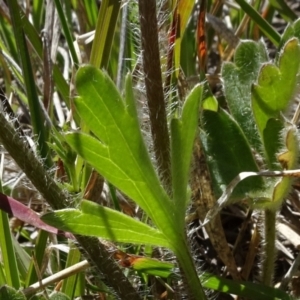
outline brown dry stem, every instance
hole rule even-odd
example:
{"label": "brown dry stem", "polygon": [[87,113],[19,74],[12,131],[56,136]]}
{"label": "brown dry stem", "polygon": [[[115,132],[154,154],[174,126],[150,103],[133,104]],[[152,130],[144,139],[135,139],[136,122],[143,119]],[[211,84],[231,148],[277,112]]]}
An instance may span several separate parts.
{"label": "brown dry stem", "polygon": [[[202,146],[199,138],[197,138],[195,143],[194,154],[194,165],[192,173],[192,179],[191,183],[193,204],[194,204],[197,210],[198,218],[203,222],[207,213],[217,202],[213,193],[211,179]],[[232,252],[227,242],[219,214],[205,226],[205,228],[212,244],[219,257],[227,268],[234,280],[240,280],[240,274],[238,273],[236,263]]]}

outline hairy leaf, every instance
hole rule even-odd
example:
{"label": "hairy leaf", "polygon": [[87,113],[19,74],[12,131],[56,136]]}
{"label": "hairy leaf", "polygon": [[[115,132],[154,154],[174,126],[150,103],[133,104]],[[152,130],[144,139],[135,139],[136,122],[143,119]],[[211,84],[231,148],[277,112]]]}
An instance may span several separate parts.
{"label": "hairy leaf", "polygon": [[[173,195],[178,213],[184,216],[187,202],[187,189],[192,152],[196,133],[198,125],[199,105],[203,89],[201,85],[195,87],[187,98],[183,108],[182,114],[180,119],[173,119],[171,122],[171,153],[172,163]],[[184,219],[182,216],[180,219]]]}
{"label": "hairy leaf", "polygon": [[161,232],[145,224],[117,211],[99,205],[91,201],[83,200],[81,206],[82,210],[74,209],[66,209],[48,213],[42,216],[42,220],[62,230],[78,234],[89,236],[96,236],[113,241],[128,243],[147,244],[168,247],[170,246]]}
{"label": "hairy leaf", "polygon": [[226,98],[230,111],[237,122],[238,122],[252,147],[253,147],[257,150],[260,149],[261,143],[257,130],[251,106],[251,87],[258,75],[261,64],[267,61],[268,57],[265,45],[263,42],[243,41],[240,44],[236,50],[234,58],[234,63],[224,63],[222,70],[222,74],[224,82],[224,89]]}

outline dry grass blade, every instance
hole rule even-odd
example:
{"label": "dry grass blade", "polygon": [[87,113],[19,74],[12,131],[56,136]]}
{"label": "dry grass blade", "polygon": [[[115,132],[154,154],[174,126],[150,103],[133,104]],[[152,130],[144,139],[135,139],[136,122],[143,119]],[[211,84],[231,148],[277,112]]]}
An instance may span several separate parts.
{"label": "dry grass blade", "polygon": [[[196,142],[194,153],[194,163],[191,182],[193,205],[196,207],[199,219],[203,222],[207,213],[216,203],[212,188],[210,175],[206,161],[199,139]],[[218,255],[227,268],[231,275],[235,280],[239,280],[240,276],[238,272],[235,260],[227,242],[219,214],[217,214],[211,222],[205,225],[205,228],[212,244]]]}

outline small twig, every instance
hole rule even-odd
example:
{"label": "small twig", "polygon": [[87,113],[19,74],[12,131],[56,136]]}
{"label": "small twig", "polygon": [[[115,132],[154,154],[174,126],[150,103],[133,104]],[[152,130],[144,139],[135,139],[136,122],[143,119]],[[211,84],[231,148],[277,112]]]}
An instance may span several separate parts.
{"label": "small twig", "polygon": [[87,260],[84,260],[55,274],[50,276],[31,285],[27,288],[22,291],[23,294],[28,297],[29,296],[35,294],[37,291],[46,287],[49,285],[71,276],[85,270],[86,269],[91,266]]}

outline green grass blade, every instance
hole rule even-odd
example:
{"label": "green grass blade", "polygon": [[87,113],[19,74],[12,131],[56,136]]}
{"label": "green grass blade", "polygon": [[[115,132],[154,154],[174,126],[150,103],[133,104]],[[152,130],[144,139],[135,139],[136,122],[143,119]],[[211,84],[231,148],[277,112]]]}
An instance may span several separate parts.
{"label": "green grass blade", "polygon": [[236,1],[247,15],[258,25],[260,29],[272,42],[275,46],[278,46],[280,42],[280,35],[263,17],[249,4],[244,0],[236,0]]}
{"label": "green grass blade", "polygon": [[101,5],[98,17],[96,29],[95,36],[92,47],[90,62],[93,65],[98,67],[107,69],[108,64],[116,25],[121,5],[121,1],[117,0],[102,0]]}
{"label": "green grass blade", "polygon": [[37,31],[41,31],[43,24],[43,19],[45,11],[45,6],[43,1],[37,0],[33,0],[32,7],[32,14],[33,24],[35,28]]}
{"label": "green grass blade", "polygon": [[[25,15],[22,11],[19,11],[21,18],[23,28],[25,33],[33,48],[36,52],[39,58],[42,60],[43,54],[43,50],[41,40],[38,33]],[[67,83],[63,77],[62,73],[57,65],[53,65],[53,76],[56,86],[57,89],[69,108],[70,108],[69,95],[69,87]]]}
{"label": "green grass blade", "polygon": [[13,243],[15,251],[17,262],[19,273],[20,278],[23,283],[26,279],[28,274],[28,270],[30,265],[31,259],[29,255],[19,242],[15,239],[13,239]]}
{"label": "green grass blade", "polygon": [[96,2],[92,1],[84,1],[83,4],[84,5],[87,16],[88,21],[91,28],[95,28],[97,23],[97,20],[98,10]]}
{"label": "green grass blade", "polygon": [[276,9],[287,22],[290,22],[295,20],[298,18],[296,13],[293,11],[285,1],[286,0],[269,0],[270,4]]}
{"label": "green grass blade", "polygon": [[[79,274],[75,274],[65,279],[62,286],[61,292],[65,294],[71,298],[69,299],[74,299],[76,288],[77,290],[77,282]],[[77,247],[72,243],[70,243],[70,249],[68,254],[67,261],[65,267],[66,268],[70,267],[74,265],[79,262],[81,258],[81,254]]]}
{"label": "green grass blade", "polygon": [[1,210],[0,213],[0,235],[1,237],[0,242],[1,254],[4,265],[4,268],[6,277],[6,281],[8,285],[16,289],[20,289],[20,285],[19,274],[16,259],[15,253],[12,241],[11,231],[10,230],[8,217],[6,213]]}
{"label": "green grass blade", "polygon": [[15,41],[13,38],[13,34],[11,26],[8,24],[4,18],[0,18],[0,23],[1,29],[0,31],[1,37],[0,41],[2,45],[2,39],[8,49],[7,53],[8,51],[15,61],[16,60],[18,59],[18,55],[17,48]]}
{"label": "green grass blade", "polygon": [[[37,238],[35,247],[34,248],[34,255],[38,266],[41,268],[44,257],[45,250],[47,246],[47,242],[49,234],[46,232],[42,230],[40,230]],[[27,287],[32,284],[38,281],[39,278],[38,278],[34,263],[32,258],[28,271],[28,274],[25,282],[25,286]]]}
{"label": "green grass blade", "polygon": [[16,0],[13,0],[8,3],[13,24],[13,28],[16,42],[18,47],[19,52],[19,56],[21,63],[23,75],[25,83],[32,123],[34,133],[37,137],[39,151],[42,157],[46,159],[47,166],[51,166],[51,162],[50,158],[48,154],[48,147],[45,134],[45,129],[40,107],[40,105],[34,79],[32,67],[24,33],[22,27],[22,23],[19,11],[20,9]]}
{"label": "green grass blade", "polygon": [[77,67],[79,66],[79,63],[76,52],[74,47],[73,40],[71,33],[69,29],[68,24],[66,19],[65,14],[61,5],[60,0],[54,0],[59,17],[62,27],[68,46],[74,65]]}
{"label": "green grass blade", "polygon": [[[20,283],[19,273],[17,265],[15,250],[13,244],[13,238],[9,223],[8,214],[1,210],[0,211],[0,242],[1,256],[4,266],[3,268],[5,272],[5,280],[8,285],[16,289],[19,289],[21,284]],[[4,158],[2,154],[1,161],[0,188],[0,192],[3,192],[2,183],[3,171],[3,160]]]}

